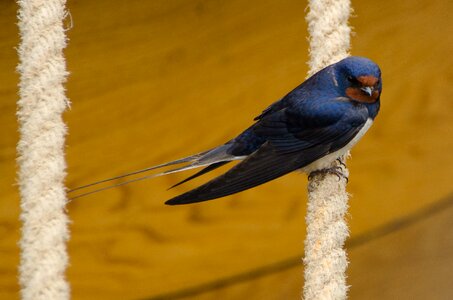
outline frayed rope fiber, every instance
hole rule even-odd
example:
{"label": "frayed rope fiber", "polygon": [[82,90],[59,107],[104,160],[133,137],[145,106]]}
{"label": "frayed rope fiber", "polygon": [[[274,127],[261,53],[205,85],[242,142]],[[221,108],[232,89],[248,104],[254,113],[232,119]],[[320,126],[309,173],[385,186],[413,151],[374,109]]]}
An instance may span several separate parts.
{"label": "frayed rope fiber", "polygon": [[69,299],[70,289],[65,277],[65,272],[68,262],[66,243],[69,237],[68,219],[65,213],[66,195],[64,183],[66,165],[64,155],[64,143],[66,132],[66,127],[62,119],[62,114],[69,105],[63,85],[68,75],[63,54],[66,43],[66,39],[63,21],[66,15],[64,0],[20,0],[18,14],[20,37],[18,52],[20,62],[17,69],[20,75],[18,109],[17,113],[20,135],[17,151],[18,177],[21,200],[21,208],[22,234],[20,242],[21,251],[19,273],[22,299],[38,300]]}
{"label": "frayed rope fiber", "polygon": [[[348,263],[347,256],[344,246],[345,241],[349,234],[348,227],[344,218],[348,208],[348,195],[346,191],[346,179],[340,178],[335,174],[323,173],[311,176],[308,186],[308,204],[306,220],[307,226],[307,232],[305,243],[303,299],[308,300],[334,300],[346,299],[348,288],[346,284],[346,270]],[[308,25],[310,50],[309,75],[312,75],[321,69],[348,56],[351,29],[348,25],[348,21],[351,11],[350,0],[309,0],[309,12],[306,17]],[[334,162],[333,166],[341,167],[346,178],[349,174],[346,167],[338,162]]]}

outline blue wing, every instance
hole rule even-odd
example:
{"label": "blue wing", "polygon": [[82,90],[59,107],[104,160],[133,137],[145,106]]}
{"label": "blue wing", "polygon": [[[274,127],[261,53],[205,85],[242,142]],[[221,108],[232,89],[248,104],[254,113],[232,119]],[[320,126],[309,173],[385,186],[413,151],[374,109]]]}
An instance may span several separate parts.
{"label": "blue wing", "polygon": [[204,201],[226,196],[257,186],[305,166],[322,157],[343,147],[358,133],[365,123],[368,117],[368,112],[366,107],[337,99],[333,99],[330,103],[325,101],[317,102],[309,102],[293,107],[286,107],[269,114],[264,114],[252,128],[255,134],[266,139],[265,143],[257,150],[241,162],[222,175],[192,190],[167,201],[168,205],[184,204]]}

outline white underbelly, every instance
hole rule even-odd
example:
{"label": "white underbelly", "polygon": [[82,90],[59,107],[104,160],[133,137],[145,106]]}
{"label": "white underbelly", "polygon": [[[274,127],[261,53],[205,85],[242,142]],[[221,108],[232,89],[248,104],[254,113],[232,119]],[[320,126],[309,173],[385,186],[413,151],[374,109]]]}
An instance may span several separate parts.
{"label": "white underbelly", "polygon": [[304,172],[308,174],[316,170],[324,169],[330,167],[333,161],[347,153],[363,136],[366,133],[373,123],[373,120],[369,118],[366,122],[362,128],[356,135],[347,145],[342,148],[323,157],[311,163],[305,167],[300,169]]}

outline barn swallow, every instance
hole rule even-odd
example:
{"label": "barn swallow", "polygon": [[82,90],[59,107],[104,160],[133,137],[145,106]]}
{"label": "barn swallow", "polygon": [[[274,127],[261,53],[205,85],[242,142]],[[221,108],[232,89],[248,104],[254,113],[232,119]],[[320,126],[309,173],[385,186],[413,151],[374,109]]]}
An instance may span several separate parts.
{"label": "barn swallow", "polygon": [[278,101],[272,104],[253,120],[256,122],[236,137],[224,144],[204,152],[177,160],[113,178],[118,178],[167,166],[185,163],[185,166],[147,177],[154,177],[205,166],[202,170],[173,186],[177,186],[235,160],[242,161],[225,173],[198,187],[164,202],[169,205],[187,204],[219,198],[243,191],[275,179],[296,170],[301,170],[309,174],[315,171],[328,169],[333,161],[341,157],[357,143],[371,126],[379,110],[382,87],[381,72],[377,64],[369,59],[361,57],[348,57],[319,71]]}

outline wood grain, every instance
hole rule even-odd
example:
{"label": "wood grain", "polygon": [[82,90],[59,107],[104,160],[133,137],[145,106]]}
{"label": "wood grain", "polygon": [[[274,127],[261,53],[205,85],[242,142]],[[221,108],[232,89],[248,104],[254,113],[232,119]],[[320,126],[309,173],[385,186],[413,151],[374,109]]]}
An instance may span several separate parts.
{"label": "wood grain", "polygon": [[[68,3],[73,22],[66,54],[70,75],[67,88],[73,106],[65,115],[69,130],[67,145],[68,177],[66,186],[71,187],[178,158],[204,150],[226,141],[251,124],[253,117],[305,79],[307,50],[304,16],[305,3],[297,1],[134,1],[72,1]],[[252,190],[216,201],[181,207],[165,207],[163,201],[205,181],[209,176],[170,191],[165,190],[187,174],[180,174],[129,185],[72,202],[67,207],[72,221],[69,249],[72,263],[68,273],[74,299],[139,299],[178,290],[245,271],[302,253],[306,194],[306,177],[295,173]],[[453,79],[453,62],[449,58],[453,49],[452,23],[447,13],[453,9],[451,1],[391,1],[355,2],[353,54],[367,56],[378,62],[383,70],[384,89],[381,112],[371,130],[352,152],[349,190],[352,194],[349,224],[354,236],[437,200],[452,191],[453,157],[451,83]],[[17,138],[15,111],[17,76],[14,71],[17,60],[14,48],[18,41],[14,4],[4,0],[0,5],[0,104],[2,136],[0,140],[0,294],[0,299],[17,299],[17,276],[19,224],[19,202],[15,180],[15,145]],[[208,298],[237,299],[289,299],[298,295],[303,271],[298,269],[289,279],[283,275],[272,276],[257,285],[244,283],[244,294],[214,294]],[[370,287],[358,278],[365,273],[412,272],[408,269],[399,269],[398,260],[386,268],[356,263],[370,257],[351,253],[351,296],[359,295]],[[400,245],[384,252],[390,259],[402,256],[399,249],[418,249],[427,255],[438,255],[430,246],[413,238],[388,241]],[[446,276],[428,261],[422,267],[433,275]],[[270,285],[286,292],[275,297],[262,291]],[[383,277],[375,282],[383,288],[398,289]],[[370,247],[368,255],[383,255],[381,247]],[[432,287],[417,280],[419,289]],[[435,234],[444,234],[439,226]]]}

